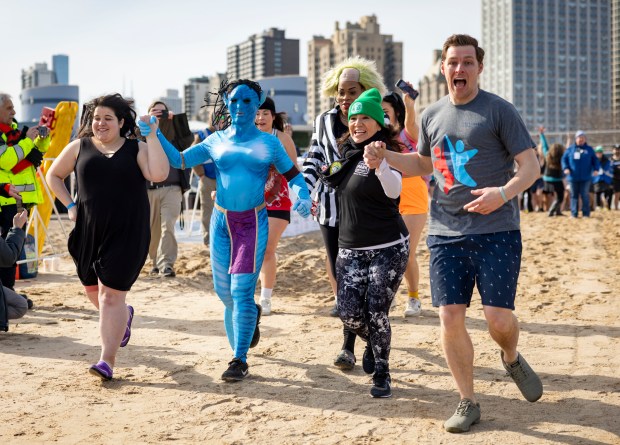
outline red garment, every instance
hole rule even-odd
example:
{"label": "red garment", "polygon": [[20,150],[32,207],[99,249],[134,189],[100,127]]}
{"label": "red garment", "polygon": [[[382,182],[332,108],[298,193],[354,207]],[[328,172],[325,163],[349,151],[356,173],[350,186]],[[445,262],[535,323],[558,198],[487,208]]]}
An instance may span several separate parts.
{"label": "red garment", "polygon": [[266,184],[265,185],[265,201],[267,205],[267,210],[273,210],[290,211],[292,206],[289,196],[289,192],[288,183],[284,177],[272,166],[270,169]]}

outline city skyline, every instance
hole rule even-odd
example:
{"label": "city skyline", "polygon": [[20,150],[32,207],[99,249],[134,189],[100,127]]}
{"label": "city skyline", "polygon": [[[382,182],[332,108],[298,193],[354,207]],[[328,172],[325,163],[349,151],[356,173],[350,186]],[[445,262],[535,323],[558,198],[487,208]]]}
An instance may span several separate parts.
{"label": "city skyline", "polygon": [[[284,3],[267,0],[258,4],[242,0],[236,3],[234,14],[220,6],[205,10],[204,3],[194,0],[183,1],[183,7],[173,11],[165,2],[155,1],[148,4],[111,0],[103,5],[90,0],[77,3],[66,0],[60,0],[54,4],[42,3],[32,17],[29,32],[14,37],[12,56],[0,72],[0,90],[11,94],[18,112],[17,117],[21,119],[20,88],[21,70],[42,62],[50,64],[53,53],[69,55],[69,84],[79,86],[81,103],[105,93],[118,92],[134,96],[139,113],[144,113],[151,100],[162,95],[168,89],[178,89],[182,94],[184,84],[190,78],[226,71],[226,48],[246,40],[250,35],[262,32],[272,27],[285,29],[287,38],[300,39],[300,75],[307,75],[307,45],[312,36],[319,35],[329,38],[333,32],[335,23],[357,22],[363,15],[376,14],[382,33],[390,34],[404,45],[403,77],[417,84],[432,62],[433,50],[439,48],[447,36],[453,33],[468,33],[480,39],[480,0],[469,1],[466,7],[454,0],[420,1],[395,1],[390,9],[378,8],[376,2],[360,0],[354,6],[321,0],[306,4],[295,4],[293,8],[283,7]],[[50,23],[67,23],[69,32],[49,32]],[[451,10],[459,11],[459,14],[445,14]],[[402,19],[411,16],[411,23]],[[124,20],[126,16],[136,20]]]}

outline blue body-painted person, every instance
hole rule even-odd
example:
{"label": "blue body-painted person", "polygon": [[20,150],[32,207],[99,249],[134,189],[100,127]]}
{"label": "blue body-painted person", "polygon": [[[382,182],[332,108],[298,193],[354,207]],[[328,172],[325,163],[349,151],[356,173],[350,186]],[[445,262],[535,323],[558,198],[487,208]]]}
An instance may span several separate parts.
{"label": "blue body-painted person", "polygon": [[[216,169],[217,192],[215,205],[210,224],[210,248],[214,287],[217,294],[225,306],[225,329],[235,356],[221,378],[226,381],[240,381],[249,374],[246,359],[248,349],[256,344],[259,336],[258,323],[260,316],[260,306],[254,303],[254,292],[263,259],[268,237],[268,221],[264,198],[264,189],[270,165],[274,165],[279,172],[283,174],[298,197],[292,208],[303,217],[310,216],[311,202],[305,181],[287,154],[277,137],[259,130],[254,124],[256,113],[265,96],[259,85],[252,81],[244,79],[223,84],[218,93],[224,103],[216,113],[223,115],[225,105],[230,116],[229,123],[200,143],[180,153],[158,131],[158,137],[173,168],[188,168],[212,159]],[[148,129],[141,124],[140,128],[148,133]]]}

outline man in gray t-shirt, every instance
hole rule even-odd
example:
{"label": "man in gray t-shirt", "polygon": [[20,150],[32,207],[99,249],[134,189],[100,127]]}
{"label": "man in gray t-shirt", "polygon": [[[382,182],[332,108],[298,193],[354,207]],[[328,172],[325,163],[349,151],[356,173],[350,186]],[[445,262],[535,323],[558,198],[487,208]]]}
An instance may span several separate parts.
{"label": "man in gray t-shirt", "polygon": [[405,154],[367,148],[364,156],[369,168],[376,168],[383,158],[406,175],[415,176],[433,173],[437,183],[433,196],[427,243],[431,254],[429,271],[433,305],[438,307],[441,324],[441,340],[446,360],[461,398],[456,411],[443,425],[448,432],[459,433],[467,431],[480,420],[481,412],[474,393],[473,376],[474,349],[465,325],[466,310],[470,303],[474,286],[478,287],[491,337],[499,345],[501,361],[526,400],[534,402],[542,396],[543,390],[541,381],[517,349],[519,326],[513,312],[522,251],[516,195],[532,185],[541,173],[530,135],[513,106],[499,97],[479,89],[478,78],[483,69],[484,50],[478,46],[477,40],[467,35],[452,35],[443,45],[441,70],[446,78],[449,95],[426,109],[422,115],[418,153]]}
{"label": "man in gray t-shirt", "polygon": [[418,148],[420,155],[432,158],[434,176],[436,184],[431,205],[431,215],[428,234],[450,236],[491,233],[519,229],[519,210],[516,197],[489,214],[468,211],[465,207],[472,199],[472,190],[505,185],[514,175],[514,157],[535,146],[522,120],[513,106],[499,97],[480,89],[478,93],[470,102],[460,105],[453,104],[448,95],[426,109],[423,115]]}

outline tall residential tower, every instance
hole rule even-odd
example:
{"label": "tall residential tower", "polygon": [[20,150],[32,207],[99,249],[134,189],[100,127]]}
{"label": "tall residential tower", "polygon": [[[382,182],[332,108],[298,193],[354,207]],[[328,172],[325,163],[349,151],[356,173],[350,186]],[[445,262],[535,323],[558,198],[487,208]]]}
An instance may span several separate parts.
{"label": "tall residential tower", "polygon": [[284,30],[272,28],[260,34],[251,35],[245,42],[228,47],[227,52],[227,75],[229,79],[245,79],[258,80],[269,77],[288,75],[299,75],[299,39],[286,39]]}
{"label": "tall residential tower", "polygon": [[495,93],[513,103],[523,118],[529,130],[535,132],[539,126],[543,126],[550,132],[571,132],[579,128],[590,129],[598,125],[611,125],[601,123],[601,119],[609,118],[611,114],[611,53],[611,0],[482,0],[482,38],[480,44],[486,50],[484,71],[481,76],[481,86],[486,90]]}

